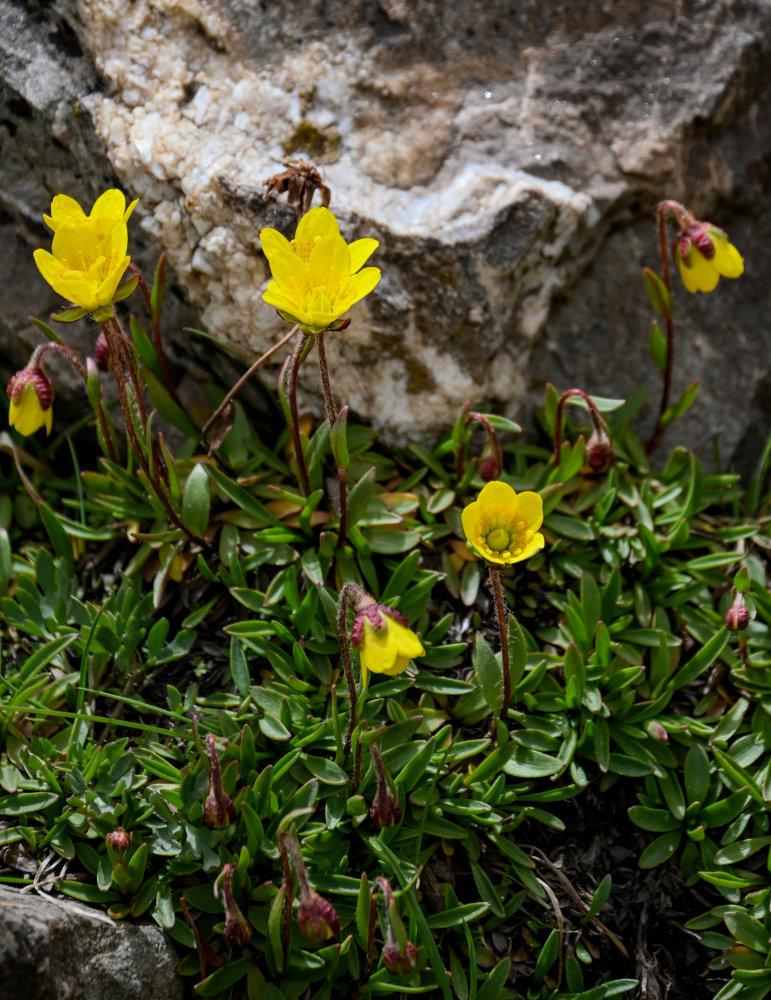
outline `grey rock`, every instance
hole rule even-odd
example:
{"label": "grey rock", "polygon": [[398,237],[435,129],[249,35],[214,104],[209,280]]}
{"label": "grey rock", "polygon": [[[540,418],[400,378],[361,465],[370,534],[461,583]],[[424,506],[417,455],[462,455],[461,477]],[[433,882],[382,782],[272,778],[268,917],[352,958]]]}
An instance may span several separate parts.
{"label": "grey rock", "polygon": [[[110,182],[141,198],[132,233],[139,259],[150,254],[148,238],[167,251],[185,299],[202,314],[199,323],[249,360],[266,349],[286,328],[260,298],[269,276],[257,237],[263,225],[294,229],[284,205],[264,200],[262,181],[278,169],[284,153],[306,154],[323,164],[344,236],[376,235],[383,278],[375,292],[352,310],[353,324],[342,336],[327,338],[336,397],[393,437],[430,436],[447,427],[465,398],[520,417],[546,381],[616,397],[649,383],[653,414],[659,378],[646,352],[650,313],[639,272],[644,264],[658,268],[654,208],[659,199],[672,196],[726,229],[747,259],[746,276],[703,297],[676,287],[677,389],[700,377],[703,391],[677,439],[698,446],[719,434],[723,459],[751,460],[768,428],[769,272],[771,127],[768,114],[771,7],[763,0],[598,5],[591,0],[559,5],[495,0],[479,5],[422,0],[255,2],[248,0],[135,0],[67,0],[33,12],[18,0],[0,0],[0,20],[23,24],[0,51],[0,79],[18,132],[1,138],[0,204],[24,238],[41,240],[40,213],[58,189],[89,199]],[[16,149],[20,127],[28,150],[37,143],[49,168],[37,171],[34,155]],[[19,285],[46,295],[29,259]],[[309,364],[304,377],[309,402],[319,410],[317,380]],[[19,52],[36,55],[31,74]]]}
{"label": "grey rock", "polygon": [[176,974],[177,957],[168,939],[159,928],[151,924],[138,925],[114,921],[103,913],[63,898],[53,899],[39,895],[24,894],[6,887],[0,887],[0,980],[4,997],[23,997],[28,1000],[180,1000],[184,994],[183,981]]}

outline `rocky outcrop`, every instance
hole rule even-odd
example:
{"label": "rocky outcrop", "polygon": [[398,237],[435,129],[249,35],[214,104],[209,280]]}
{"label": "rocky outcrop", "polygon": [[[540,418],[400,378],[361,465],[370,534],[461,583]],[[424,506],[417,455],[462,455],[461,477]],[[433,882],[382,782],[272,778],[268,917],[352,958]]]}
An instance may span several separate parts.
{"label": "rocky outcrop", "polygon": [[[25,23],[0,56],[6,107],[0,174],[0,205],[29,240],[40,240],[39,216],[56,190],[92,198],[110,177],[141,201],[136,217],[155,244],[167,251],[185,298],[202,314],[199,323],[249,359],[269,346],[286,328],[260,297],[268,276],[257,235],[264,224],[292,230],[293,215],[263,196],[262,180],[277,170],[285,153],[308,155],[323,165],[345,236],[375,235],[384,278],[374,293],[354,308],[351,328],[328,342],[336,394],[362,416],[396,437],[435,433],[448,425],[463,400],[485,401],[516,417],[547,380],[613,396],[657,379],[646,352],[649,311],[638,270],[658,263],[652,208],[662,196],[674,197],[728,230],[748,260],[746,277],[704,297],[677,290],[677,389],[701,376],[703,393],[684,436],[692,444],[721,433],[724,457],[756,450],[769,376],[768,273],[771,128],[767,113],[771,10],[763,0],[598,5],[590,0],[561,5],[493,0],[480,6],[428,0],[274,1],[260,6],[244,0],[135,0],[70,0],[32,11],[19,0],[0,0],[0,18]],[[24,281],[45,296],[29,258]],[[9,49],[37,53],[31,71]]]}
{"label": "rocky outcrop", "polygon": [[52,899],[41,895],[25,894],[0,886],[0,977],[4,996],[29,1000],[147,1000],[181,1000],[184,993],[183,982],[176,974],[177,957],[169,940],[159,928],[151,924],[136,925],[114,921],[104,913],[63,898]]}

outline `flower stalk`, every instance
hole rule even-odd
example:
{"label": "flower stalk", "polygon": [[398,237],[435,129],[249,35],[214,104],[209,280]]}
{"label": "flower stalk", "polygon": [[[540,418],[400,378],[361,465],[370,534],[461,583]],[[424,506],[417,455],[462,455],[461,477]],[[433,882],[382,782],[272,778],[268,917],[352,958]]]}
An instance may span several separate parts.
{"label": "flower stalk", "polygon": [[562,393],[558,402],[555,422],[554,445],[554,460],[555,468],[559,466],[561,455],[565,404],[572,397],[579,397],[587,404],[592,419],[594,430],[587,443],[587,461],[594,472],[604,471],[613,460],[613,452],[609,428],[607,423],[600,413],[595,403],[587,393],[577,388],[571,388]]}
{"label": "flower stalk", "polygon": [[[501,582],[500,567],[488,563],[489,576],[493,593],[500,638],[503,681],[503,697],[499,717],[505,725],[512,696],[507,623],[503,590]],[[494,717],[491,726],[491,739],[495,740],[496,730],[496,723]]]}
{"label": "flower stalk", "polygon": [[[487,433],[487,441],[480,457],[476,465],[480,477],[485,481],[490,481],[498,478],[503,470],[503,454],[498,436],[487,415],[479,412],[469,410],[470,404],[468,400],[463,406],[459,418],[462,423],[463,430],[467,431],[473,422],[479,423]],[[456,477],[459,483],[457,492],[461,494],[473,475],[473,468],[464,474],[466,442],[458,427],[458,438],[456,450]]]}
{"label": "flower stalk", "polygon": [[[201,429],[201,439],[204,444],[208,444],[208,433],[221,417],[229,405],[240,390],[259,368],[278,350],[292,339],[299,329],[299,325],[295,325],[290,331],[267,351],[257,359],[232,387]],[[212,446],[209,451],[209,455],[216,449]]]}
{"label": "flower stalk", "polygon": [[[331,433],[333,429],[338,416],[330,384],[324,337],[326,332],[321,332],[316,336],[320,377],[322,385],[327,415]],[[339,489],[339,508],[338,547],[344,545],[347,538],[347,504],[346,481],[346,469],[335,458]]]}

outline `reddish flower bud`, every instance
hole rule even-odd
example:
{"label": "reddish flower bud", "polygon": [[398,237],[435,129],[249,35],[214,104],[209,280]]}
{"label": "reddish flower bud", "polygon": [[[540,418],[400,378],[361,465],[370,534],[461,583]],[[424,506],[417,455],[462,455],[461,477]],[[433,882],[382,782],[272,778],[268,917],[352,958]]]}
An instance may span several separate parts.
{"label": "reddish flower bud", "polygon": [[110,354],[107,340],[104,333],[100,332],[95,344],[94,351],[94,358],[97,368],[101,371],[109,371],[111,364]]}
{"label": "reddish flower bud", "polygon": [[386,942],[382,952],[383,963],[388,971],[397,975],[411,972],[416,966],[418,958],[418,950],[412,942],[407,941],[404,950],[400,950],[396,940],[392,939]]}
{"label": "reddish flower bud", "polygon": [[337,912],[330,903],[313,890],[303,893],[297,915],[299,929],[304,937],[311,943],[321,943],[333,936],[337,936],[340,931],[340,922]]}
{"label": "reddish flower bud", "polygon": [[131,843],[132,838],[132,834],[125,830],[122,826],[107,834],[105,839],[108,846],[117,854],[121,855],[127,850]]}
{"label": "reddish flower bud", "polygon": [[749,613],[745,603],[744,595],[740,592],[736,592],[731,606],[727,612],[724,620],[727,628],[732,631],[744,631],[747,627],[749,623]]}
{"label": "reddish flower bud", "polygon": [[585,454],[587,463],[594,473],[601,473],[605,471],[612,465],[614,458],[614,451],[608,435],[602,430],[594,430],[587,442]]}
{"label": "reddish flower bud", "polygon": [[232,892],[231,883],[233,864],[226,864],[214,884],[214,897],[219,899],[219,882],[222,881],[223,905],[226,919],[225,934],[228,943],[234,947],[242,947],[253,936],[253,928],[236,903]]}
{"label": "reddish flower bud", "polygon": [[499,477],[501,470],[495,456],[489,453],[481,458],[478,465],[478,473],[481,479],[486,482],[493,481]]}
{"label": "reddish flower bud", "polygon": [[213,734],[209,733],[207,737],[207,752],[211,763],[210,782],[210,790],[204,806],[204,817],[207,826],[216,829],[226,827],[235,820],[235,805],[223,789],[220,773],[218,757]]}

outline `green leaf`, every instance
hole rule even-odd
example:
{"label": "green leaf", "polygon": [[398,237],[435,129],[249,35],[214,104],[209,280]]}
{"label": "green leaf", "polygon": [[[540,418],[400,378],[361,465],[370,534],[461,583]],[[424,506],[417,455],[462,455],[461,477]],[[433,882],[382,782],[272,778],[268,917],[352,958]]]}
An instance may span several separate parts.
{"label": "green leaf", "polygon": [[575,644],[571,642],[565,651],[564,664],[563,666],[566,684],[569,685],[573,681],[575,690],[577,695],[577,701],[582,702],[586,689],[586,669],[582,657]]}
{"label": "green leaf", "polygon": [[237,483],[230,479],[217,469],[209,465],[203,465],[209,478],[213,480],[218,489],[237,505],[241,509],[254,517],[264,525],[272,525],[279,528],[284,528],[281,522],[266,509],[260,502]]}
{"label": "green leaf", "polygon": [[29,813],[42,811],[59,801],[60,796],[57,792],[49,791],[29,791],[27,792],[17,792],[11,795],[0,797],[0,815],[9,816],[17,816]]}
{"label": "green leaf", "polygon": [[552,966],[558,957],[560,946],[560,931],[555,927],[550,933],[538,956],[533,974],[533,978],[535,982],[540,982]]}
{"label": "green leaf", "polygon": [[149,367],[145,366],[143,373],[149,394],[153,403],[163,418],[189,436],[195,439],[199,438],[199,430],[184,410],[173,400],[163,383]]}
{"label": "green leaf", "polygon": [[682,834],[681,829],[663,833],[645,848],[638,862],[640,868],[653,868],[663,863],[673,855],[679,845]]}
{"label": "green leaf", "polygon": [[507,619],[507,632],[509,659],[510,681],[511,692],[514,692],[524,674],[527,658],[527,641],[523,631],[513,614],[509,613]]}
{"label": "green leaf", "polygon": [[495,655],[481,632],[476,635],[472,660],[476,678],[485,701],[493,714],[497,716],[501,710],[503,702],[503,673],[500,661]]}
{"label": "green leaf", "polygon": [[350,457],[347,440],[347,426],[348,406],[344,406],[339,412],[330,432],[330,445],[337,469],[345,469],[349,466]]}
{"label": "green leaf", "polygon": [[590,522],[558,514],[551,513],[544,523],[545,528],[559,536],[587,542],[595,539],[596,531]]}
{"label": "green leaf", "polygon": [[669,427],[672,422],[684,414],[695,400],[699,387],[699,381],[697,380],[692,383],[672,406],[667,409],[660,419],[659,424],[662,431]]}
{"label": "green leaf", "polygon": [[199,538],[205,537],[208,526],[211,506],[211,494],[209,477],[204,463],[198,462],[193,468],[186,481],[183,498],[182,513],[182,521],[192,534]]}
{"label": "green leaf", "polygon": [[248,696],[251,679],[248,665],[242,643],[237,637],[232,636],[230,642],[230,667],[231,677],[239,693],[243,697]]}
{"label": "green leaf", "polygon": [[610,874],[606,874],[599,884],[595,892],[588,911],[582,919],[582,922],[587,922],[597,915],[609,897],[612,887],[612,878]]}
{"label": "green leaf", "polygon": [[664,282],[657,273],[647,267],[643,269],[643,273],[646,289],[650,302],[654,309],[661,317],[665,319],[671,315],[671,295]]}
{"label": "green leaf", "polygon": [[699,802],[703,804],[709,792],[710,782],[710,763],[708,755],[702,745],[697,743],[692,746],[686,754],[684,766],[684,776],[685,790],[689,803]]}
{"label": "green leaf", "polygon": [[251,956],[247,955],[226,964],[207,977],[195,987],[196,994],[203,997],[221,996],[233,985],[243,978],[252,966],[254,961]]}
{"label": "green leaf", "polygon": [[753,950],[765,955],[769,947],[770,934],[762,923],[745,912],[740,910],[730,910],[724,914],[723,918],[730,932],[740,943]]}
{"label": "green leaf", "polygon": [[671,690],[677,690],[688,685],[709,667],[716,660],[723,650],[728,640],[729,632],[724,625],[668,682],[667,687]]}
{"label": "green leaf", "polygon": [[79,307],[73,307],[52,315],[52,319],[57,322],[74,322],[86,315],[87,311],[86,309]]}
{"label": "green leaf", "polygon": [[122,300],[128,297],[137,287],[139,280],[139,275],[135,275],[130,278],[122,282],[117,288],[113,296],[112,301],[114,303]]}
{"label": "green leaf", "polygon": [[437,929],[456,926],[479,918],[490,910],[489,902],[480,902],[456,906],[427,916],[426,921],[430,928]]}
{"label": "green leaf", "polygon": [[488,903],[493,914],[498,917],[503,918],[506,916],[506,911],[498,893],[492,883],[486,871],[474,860],[470,858],[470,863],[472,874],[476,887],[481,899]]}
{"label": "green leaf", "polygon": [[558,758],[552,757],[538,751],[528,749],[522,746],[515,745],[514,751],[501,769],[511,776],[526,778],[545,777],[555,774],[563,768],[563,764]]}
{"label": "green leaf", "polygon": [[39,513],[44,526],[49,536],[54,551],[65,563],[70,574],[74,573],[74,561],[72,543],[60,520],[47,504],[43,503],[39,505]]}
{"label": "green leaf", "polygon": [[748,838],[730,844],[718,850],[713,859],[715,864],[734,864],[744,860],[757,851],[771,844],[771,836]]}
{"label": "green leaf", "polygon": [[681,825],[680,821],[667,810],[658,809],[637,805],[628,810],[630,819],[639,827],[651,832],[667,832],[680,829]]}
{"label": "green leaf", "polygon": [[349,779],[346,773],[339,767],[331,761],[325,758],[308,755],[302,756],[302,762],[307,769],[321,782],[328,785],[346,785]]}
{"label": "green leaf", "polygon": [[[511,966],[511,958],[504,958],[494,967],[481,987],[476,994],[476,1000],[497,1000],[506,994],[504,988],[509,975]],[[472,961],[476,961],[474,957]]]}
{"label": "green leaf", "polygon": [[361,875],[359,892],[357,897],[356,914],[356,924],[359,934],[361,942],[365,947],[368,941],[371,904],[372,897],[366,872]]}

